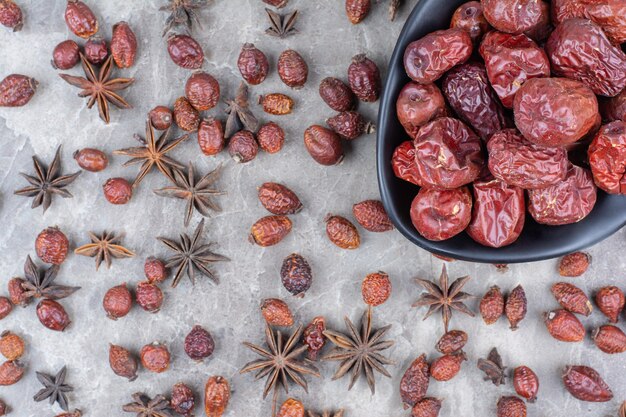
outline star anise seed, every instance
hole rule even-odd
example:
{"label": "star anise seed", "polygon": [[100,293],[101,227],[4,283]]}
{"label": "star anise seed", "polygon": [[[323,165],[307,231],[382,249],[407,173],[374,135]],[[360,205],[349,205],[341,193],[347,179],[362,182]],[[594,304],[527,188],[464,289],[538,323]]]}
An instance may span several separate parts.
{"label": "star anise seed", "polygon": [[164,395],[157,395],[152,399],[146,395],[138,392],[132,395],[133,402],[127,404],[122,407],[123,411],[131,413],[136,413],[137,417],[173,417],[169,410],[170,404],[169,400]]}
{"label": "star anise seed", "polygon": [[280,14],[268,8],[264,8],[270,21],[270,27],[266,30],[266,34],[277,37],[282,38],[298,33],[298,30],[294,27],[299,16],[299,11],[295,10],[296,11],[286,14]]}
{"label": "star anise seed", "polygon": [[83,245],[75,249],[74,253],[81,256],[95,257],[96,272],[104,259],[106,266],[110,269],[112,258],[116,258],[135,257],[134,253],[120,244],[121,236],[117,236],[112,232],[107,232],[105,231],[99,236],[92,232],[88,232],[91,242],[90,243]]}
{"label": "star anise seed", "polygon": [[65,383],[66,374],[67,370],[65,365],[55,376],[53,376],[40,372],[36,372],[36,376],[40,383],[44,385],[44,388],[39,391],[33,398],[36,402],[39,402],[48,399],[50,404],[58,403],[59,406],[65,411],[69,411],[69,407],[67,393],[73,391],[73,387]]}
{"label": "star anise seed", "polygon": [[24,265],[24,274],[26,281],[21,285],[24,290],[23,296],[27,298],[43,298],[55,300],[66,298],[81,288],[58,285],[53,285],[59,271],[59,265],[53,265],[45,271],[39,270],[32,260],[30,256],[28,255]]}
{"label": "star anise seed", "polygon": [[480,358],[477,363],[478,368],[485,373],[484,380],[490,380],[494,385],[498,386],[504,384],[506,375],[505,374],[506,367],[503,365],[501,357],[498,352],[495,346],[490,352],[487,359]]}
{"label": "star anise seed", "polygon": [[250,110],[249,108],[248,95],[248,87],[243,81],[238,88],[235,99],[224,101],[227,105],[225,111],[228,115],[227,121],[225,127],[225,137],[228,138],[238,131],[242,129],[242,127],[251,132],[256,132],[259,122]]}
{"label": "star anise seed", "polygon": [[198,17],[198,10],[206,7],[208,3],[207,0],[169,0],[169,4],[162,6],[159,10],[171,13],[166,20],[164,30],[162,35],[165,36],[172,28],[179,26],[183,26],[190,32],[194,23],[201,29],[201,24]]}

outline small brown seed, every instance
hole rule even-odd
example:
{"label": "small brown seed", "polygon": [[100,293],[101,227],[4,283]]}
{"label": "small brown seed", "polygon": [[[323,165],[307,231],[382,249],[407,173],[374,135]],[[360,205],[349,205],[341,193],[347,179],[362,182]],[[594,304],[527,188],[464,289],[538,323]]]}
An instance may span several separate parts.
{"label": "small brown seed", "polygon": [[34,95],[38,86],[38,82],[33,78],[18,74],[11,74],[4,78],[0,83],[0,107],[18,107],[23,106],[29,102]]}
{"label": "small brown seed", "polygon": [[105,62],[107,58],[109,53],[107,44],[105,40],[98,36],[94,36],[89,38],[89,39],[85,44],[83,48],[85,57],[89,63],[96,65],[100,65]]}
{"label": "small brown seed", "polygon": [[269,71],[269,63],[266,55],[252,44],[248,43],[243,45],[237,62],[238,68],[242,76],[246,82],[252,85],[258,85],[264,81]]}
{"label": "small brown seed", "polygon": [[285,186],[284,185],[272,182],[266,182],[259,187],[258,192],[258,198],[261,203],[270,213],[278,215],[284,215],[295,214],[301,211],[302,207],[302,203],[295,193]]}
{"label": "small brown seed", "polygon": [[545,323],[550,334],[557,340],[565,342],[582,342],[585,336],[585,330],[583,325],[575,315],[566,310],[561,309],[548,312],[544,316]]}
{"label": "small brown seed", "polygon": [[186,97],[181,97],[176,100],[174,107],[174,119],[179,128],[186,131],[197,131],[200,121],[200,116],[198,110],[195,109]]}
{"label": "small brown seed", "polygon": [[369,13],[371,9],[371,0],[345,0],[345,6],[346,14],[348,18],[352,24],[357,24],[363,21]]}
{"label": "small brown seed", "polygon": [[609,401],[613,398],[613,394],[610,388],[595,370],[586,366],[566,366],[563,376],[563,383],[572,396],[582,401],[595,402],[604,402]]}
{"label": "small brown seed", "polygon": [[37,256],[44,262],[49,264],[60,265],[66,258],[69,246],[69,241],[63,232],[56,227],[49,227],[40,232],[36,239],[35,246]]}
{"label": "small brown seed", "polygon": [[275,245],[285,238],[290,233],[292,226],[292,222],[288,217],[280,215],[273,215],[264,217],[255,222],[251,228],[251,232],[249,238],[250,242],[254,243],[260,246],[266,247]]}
{"label": "small brown seed", "polygon": [[433,361],[430,366],[430,373],[434,380],[441,381],[447,381],[455,377],[458,373],[460,371],[462,362],[466,360],[464,353],[457,353],[442,356]]}
{"label": "small brown seed", "polygon": [[591,258],[589,254],[582,252],[574,252],[563,257],[559,264],[559,275],[566,277],[576,277],[580,276],[585,273],[588,268],[591,261]]}
{"label": "small brown seed", "polygon": [[479,309],[484,322],[488,325],[494,324],[504,313],[504,298],[499,287],[497,286],[492,286],[482,298],[480,304]]}
{"label": "small brown seed", "polygon": [[229,384],[227,380],[220,376],[212,376],[207,381],[205,388],[205,413],[207,417],[222,417],[222,416],[228,405],[231,393]]}
{"label": "small brown seed", "polygon": [[296,297],[303,297],[305,293],[311,286],[313,277],[310,265],[303,256],[294,253],[285,258],[282,264],[280,273],[282,283],[286,290]]}
{"label": "small brown seed", "polygon": [[129,350],[121,346],[110,344],[109,353],[109,363],[112,370],[116,375],[126,378],[130,381],[134,381],[137,377],[138,361]]}
{"label": "small brown seed", "polygon": [[263,107],[263,109],[266,113],[274,115],[286,115],[291,113],[294,105],[293,99],[288,96],[284,94],[278,93],[274,93],[259,97],[259,102]]}
{"label": "small brown seed", "polygon": [[462,350],[466,343],[468,339],[468,335],[464,331],[458,330],[450,330],[442,336],[439,340],[436,345],[436,349],[442,354],[447,355],[455,353]]}
{"label": "small brown seed", "polygon": [[192,413],[195,406],[195,400],[193,392],[188,386],[183,383],[178,383],[173,386],[171,398],[170,403],[171,408],[177,413],[185,417],[193,417]]}
{"label": "small brown seed", "polygon": [[280,78],[289,87],[297,89],[303,87],[307,80],[308,76],[308,67],[305,61],[299,53],[290,49],[281,53],[278,60],[277,69]]}
{"label": "small brown seed", "polygon": [[271,154],[277,153],[282,149],[285,139],[285,133],[279,125],[273,122],[268,122],[260,127],[257,133],[257,139],[259,146],[262,150]]}
{"label": "small brown seed", "polygon": [[292,398],[288,398],[281,406],[277,412],[276,417],[305,417],[305,409],[303,404],[298,400]]}
{"label": "small brown seed", "polygon": [[527,299],[524,290],[521,285],[519,285],[513,289],[507,298],[505,304],[505,314],[510,324],[510,328],[515,331],[518,327],[518,324],[525,318],[527,311]]}
{"label": "small brown seed", "polygon": [[172,124],[173,120],[173,113],[168,107],[164,106],[155,106],[149,113],[150,122],[155,129],[160,130],[165,130],[169,128]]}
{"label": "small brown seed", "polygon": [[126,179],[117,177],[108,179],[103,186],[103,190],[105,197],[111,204],[118,205],[122,205],[127,204],[130,200],[132,196],[132,185]]}
{"label": "small brown seed", "polygon": [[520,366],[514,369],[513,383],[516,393],[527,400],[527,401],[532,403],[536,400],[539,387],[539,381],[537,376],[528,366]]}
{"label": "small brown seed", "polygon": [[13,361],[22,357],[24,353],[25,348],[25,344],[23,339],[19,336],[9,331],[4,331],[0,336],[0,352],[8,361]]}
{"label": "small brown seed", "polygon": [[551,290],[558,303],[567,310],[573,313],[589,316],[593,309],[590,301],[583,291],[577,287],[571,284],[563,282],[558,282],[552,286]]}
{"label": "small brown seed", "polygon": [[320,84],[319,89],[319,93],[321,97],[328,106],[335,111],[342,112],[351,110],[354,108],[355,98],[354,94],[350,88],[345,83],[339,79],[331,77],[326,77]]}
{"label": "small brown seed", "polygon": [[206,72],[200,71],[196,71],[187,81],[185,87],[185,95],[191,104],[199,111],[209,110],[216,106],[220,97],[220,87],[218,81],[212,76]]}
{"label": "small brown seed", "polygon": [[264,299],[261,304],[261,312],[266,322],[271,326],[283,326],[285,327],[292,326],[294,322],[293,316],[287,304],[282,300],[274,298]]}
{"label": "small brown seed", "polygon": [[526,417],[527,413],[527,408],[525,403],[520,398],[513,396],[503,396],[498,400],[497,405],[497,417]]}
{"label": "small brown seed", "polygon": [[39,302],[36,309],[37,315],[41,323],[47,328],[54,331],[63,331],[68,327],[71,322],[69,317],[62,305],[54,300],[44,299]]}
{"label": "small brown seed", "polygon": [[429,366],[424,353],[415,359],[403,375],[400,384],[400,395],[404,405],[412,407],[425,397],[428,389],[430,376]]}
{"label": "small brown seed", "polygon": [[105,153],[99,150],[92,148],[85,148],[76,151],[73,156],[79,166],[83,169],[92,172],[98,172],[104,170],[108,165],[108,158]]}
{"label": "small brown seed", "polygon": [[7,386],[12,385],[18,382],[23,377],[25,370],[24,366],[17,361],[6,361],[0,365],[0,386]]}
{"label": "small brown seed", "polygon": [[204,155],[211,156],[217,155],[219,153],[224,149],[225,143],[224,130],[222,124],[219,120],[212,118],[206,118],[201,121],[198,129],[197,138],[199,146]]}
{"label": "small brown seed", "polygon": [[412,408],[411,417],[437,417],[441,408],[442,404],[441,400],[434,398],[430,397],[426,397],[416,403]]}
{"label": "small brown seed", "polygon": [[186,354],[192,359],[196,361],[201,361],[211,356],[213,353],[215,346],[214,340],[209,332],[199,325],[195,325],[185,338],[184,343],[184,349]]}
{"label": "small brown seed", "polygon": [[317,125],[313,125],[306,129],[304,133],[304,143],[307,150],[313,159],[320,164],[328,166],[338,164],[343,160],[344,156],[340,138],[336,133],[324,127]]}
{"label": "small brown seed", "polygon": [[599,349],[606,353],[612,354],[626,352],[626,334],[619,328],[613,325],[604,325],[599,327],[592,332],[592,338]]}
{"label": "small brown seed", "polygon": [[596,294],[595,299],[596,304],[601,312],[607,317],[611,323],[617,323],[619,316],[624,308],[625,302],[625,297],[623,292],[618,287],[613,286],[602,287]]}
{"label": "small brown seed", "polygon": [[13,304],[8,297],[0,296],[0,320],[1,320],[7,317],[11,312],[13,308]]}
{"label": "small brown seed", "polygon": [[168,47],[168,52],[171,59],[176,65],[186,69],[198,69],[202,66],[204,59],[204,53],[199,43],[195,39],[188,35],[176,34],[169,37],[167,41]]}
{"label": "small brown seed", "polygon": [[364,134],[370,134],[376,131],[372,123],[366,121],[364,117],[359,113],[355,111],[345,111],[347,112],[342,112],[326,120],[326,124],[334,131],[344,139],[349,140],[353,140]]}
{"label": "small brown seed", "polygon": [[9,28],[16,32],[21,30],[23,26],[23,14],[20,7],[12,0],[0,0],[0,24]]}
{"label": "small brown seed", "polygon": [[326,233],[331,242],[337,246],[344,249],[355,249],[359,247],[360,243],[360,237],[357,229],[351,222],[344,217],[329,215],[326,219]]}
{"label": "small brown seed", "polygon": [[144,264],[144,273],[147,280],[151,283],[159,283],[163,282],[167,278],[168,272],[167,268],[165,264],[162,260],[152,257],[148,257]]}
{"label": "small brown seed", "polygon": [[258,145],[252,132],[246,130],[242,130],[234,134],[230,139],[228,145],[228,149],[229,153],[234,160],[239,163],[246,163],[252,161],[257,156],[258,150]]}
{"label": "small brown seed", "polygon": [[53,54],[52,65],[54,69],[67,70],[72,68],[80,61],[80,47],[75,41],[71,40],[61,41],[54,49]]}
{"label": "small brown seed", "polygon": [[120,68],[130,68],[134,64],[137,52],[137,41],[134,33],[127,22],[122,21],[115,24],[112,29],[111,47],[111,53],[116,64]]}
{"label": "small brown seed", "polygon": [[133,300],[132,299],[132,295],[125,283],[110,288],[105,294],[103,300],[103,307],[109,319],[116,320],[127,315],[132,307]]}
{"label": "small brown seed", "polygon": [[151,343],[153,344],[146,345],[140,350],[141,364],[148,370],[155,373],[161,373],[167,370],[170,364],[170,354],[167,347],[157,342]]}
{"label": "small brown seed", "polygon": [[358,223],[367,230],[373,232],[383,232],[391,230],[394,228],[392,223],[381,201],[377,200],[366,200],[353,205],[353,213]]}
{"label": "small brown seed", "polygon": [[162,305],[164,296],[162,290],[157,285],[148,281],[144,281],[137,284],[135,291],[135,293],[137,304],[146,311],[152,313],[157,313],[160,309]]}
{"label": "small brown seed", "polygon": [[362,297],[365,303],[372,306],[377,306],[383,304],[390,297],[392,288],[389,276],[385,272],[379,271],[380,272],[368,274],[364,279],[361,286]]}
{"label": "small brown seed", "polygon": [[64,16],[68,28],[77,36],[86,39],[94,35],[98,32],[98,21],[91,9],[83,2],[79,0],[68,0]]}
{"label": "small brown seed", "polygon": [[350,87],[354,93],[361,101],[368,102],[374,102],[378,100],[381,89],[381,80],[379,70],[375,63],[366,57],[364,53],[354,57],[348,71],[348,78]]}

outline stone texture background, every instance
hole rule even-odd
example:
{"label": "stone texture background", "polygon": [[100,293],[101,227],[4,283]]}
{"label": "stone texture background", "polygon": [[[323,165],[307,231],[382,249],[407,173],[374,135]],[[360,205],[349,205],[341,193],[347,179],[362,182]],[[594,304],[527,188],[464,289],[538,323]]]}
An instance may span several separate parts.
{"label": "stone texture background", "polygon": [[[123,94],[135,108],[127,111],[113,110],[109,126],[99,120],[96,109],[88,111],[74,88],[64,83],[50,65],[51,51],[58,42],[72,37],[63,20],[65,1],[21,0],[27,21],[19,34],[0,29],[0,76],[22,72],[40,81],[38,93],[25,108],[0,109],[0,220],[4,228],[0,236],[1,287],[13,276],[20,276],[26,255],[34,256],[33,240],[44,227],[58,224],[75,247],[87,242],[87,230],[125,232],[124,244],[138,253],[136,259],[115,261],[112,268],[95,271],[93,259],[70,255],[62,267],[58,282],[83,288],[63,302],[74,322],[65,333],[50,332],[38,323],[34,306],[16,309],[0,326],[23,335],[28,343],[26,376],[16,386],[0,388],[0,396],[12,406],[15,416],[53,416],[60,409],[31,401],[39,387],[34,371],[53,373],[67,364],[68,382],[76,387],[70,403],[90,416],[124,415],[121,408],[133,392],[168,393],[173,384],[183,380],[200,393],[208,376],[220,373],[231,382],[233,393],[227,416],[269,416],[271,400],[261,401],[262,383],[254,383],[251,375],[239,375],[238,370],[254,356],[240,342],[263,342],[263,325],[258,306],[262,297],[286,298],[300,322],[307,323],[316,315],[325,315],[329,326],[343,331],[343,315],[358,321],[365,308],[360,295],[360,281],[368,273],[384,269],[393,280],[393,298],[375,311],[375,326],[391,322],[395,346],[387,352],[397,365],[389,368],[393,379],[377,377],[377,395],[372,396],[363,380],[348,392],[348,380],[331,381],[336,363],[320,363],[322,379],[310,379],[309,395],[296,387],[289,393],[314,410],[346,408],[346,416],[380,417],[410,415],[401,406],[397,387],[405,367],[423,351],[435,358],[434,343],[443,331],[438,316],[422,322],[422,311],[410,307],[422,291],[412,277],[438,278],[442,262],[409,243],[397,231],[376,235],[362,230],[362,247],[355,251],[343,251],[331,245],[324,235],[323,217],[329,212],[351,217],[352,203],[378,196],[375,168],[375,136],[364,137],[346,146],[347,158],[340,167],[320,167],[308,156],[301,141],[304,128],[333,114],[316,94],[319,81],[329,75],[345,78],[351,56],[364,51],[384,69],[405,18],[417,0],[406,1],[395,24],[387,21],[387,4],[377,4],[363,25],[349,25],[340,0],[291,0],[290,8],[301,9],[300,34],[281,41],[263,34],[267,21],[260,0],[214,0],[202,15],[203,28],[194,32],[207,54],[204,68],[219,79],[224,97],[231,98],[241,78],[235,64],[242,42],[252,42],[269,55],[273,69],[266,82],[251,89],[251,96],[277,91],[291,93],[297,103],[294,115],[274,119],[287,130],[285,150],[276,155],[261,154],[249,165],[236,165],[225,153],[215,158],[202,157],[193,138],[173,153],[180,162],[192,160],[202,173],[224,161],[224,174],[218,185],[229,193],[219,200],[224,210],[207,221],[205,238],[218,243],[217,250],[233,260],[214,267],[222,282],[218,287],[201,278],[194,288],[185,280],[175,289],[164,286],[165,302],[161,312],[152,316],[136,306],[128,316],[115,322],[106,319],[100,303],[107,288],[126,281],[133,286],[142,279],[143,258],[168,255],[155,236],[175,237],[183,230],[183,202],[157,197],[151,191],[167,184],[157,172],[148,176],[127,206],[112,206],[105,201],[99,187],[110,176],[134,177],[136,168],[121,168],[122,158],[112,158],[110,169],[97,174],[84,172],[70,188],[74,199],[56,199],[47,213],[30,209],[30,200],[12,195],[24,182],[17,173],[32,171],[31,155],[37,154],[48,163],[60,144],[66,173],[78,169],[71,157],[73,150],[92,145],[108,152],[135,144],[131,135],[143,132],[146,111],[158,104],[171,104],[180,95],[189,72],[172,64],[160,34],[165,15],[157,11],[163,0],[123,0],[87,1],[100,18],[101,32],[108,37],[112,23],[128,20],[140,41],[136,66],[118,74],[135,77],[137,82]],[[556,260],[524,265],[512,265],[507,272],[500,273],[493,266],[459,262],[449,264],[451,278],[470,273],[468,292],[481,296],[495,282],[506,291],[522,282],[529,298],[529,314],[517,332],[510,332],[505,319],[488,328],[477,318],[454,316],[451,326],[469,332],[468,358],[461,374],[449,383],[432,382],[429,394],[445,400],[441,415],[494,415],[497,397],[514,392],[511,383],[498,388],[483,381],[474,363],[497,345],[507,366],[529,365],[542,379],[538,403],[529,406],[529,416],[616,415],[619,403],[626,398],[626,366],[622,356],[609,356],[596,349],[589,337],[584,343],[567,345],[549,338],[540,314],[557,306],[548,289],[558,278]],[[256,219],[267,214],[256,199],[256,186],[270,180],[284,183],[299,194],[306,208],[293,218],[294,230],[280,245],[265,249],[247,243],[248,228]],[[112,374],[107,363],[109,341],[136,350],[155,340],[168,344],[174,357],[170,371],[157,375],[143,371],[132,384]],[[625,267],[626,233],[620,232],[590,250],[595,260],[585,277],[571,280],[590,293],[599,286],[622,283]],[[559,377],[564,364],[593,365],[613,388],[616,399],[606,404],[581,403],[565,392]],[[304,299],[293,299],[280,285],[279,270],[283,258],[296,250],[310,260],[316,280]],[[305,88],[294,93],[282,85],[275,71],[275,60],[286,47],[298,50],[310,64],[310,78]],[[217,345],[213,358],[198,365],[183,354],[182,339],[196,322],[211,330]],[[583,321],[589,329],[605,321],[599,312]],[[359,107],[369,118],[376,118],[377,104]],[[262,121],[271,120],[255,105],[255,112]],[[196,213],[187,233],[191,233],[200,218]],[[223,117],[221,107],[209,113]],[[79,67],[67,72],[79,75]]]}

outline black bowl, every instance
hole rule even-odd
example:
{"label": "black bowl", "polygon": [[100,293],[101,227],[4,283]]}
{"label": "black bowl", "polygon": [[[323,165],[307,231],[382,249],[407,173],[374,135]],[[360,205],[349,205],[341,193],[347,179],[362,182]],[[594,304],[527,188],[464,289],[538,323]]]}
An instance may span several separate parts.
{"label": "black bowl", "polygon": [[390,62],[388,75],[380,103],[377,140],[377,169],[379,185],[383,203],[391,219],[397,228],[404,236],[417,245],[433,253],[462,260],[503,264],[536,261],[557,257],[592,245],[606,238],[626,225],[626,196],[611,196],[599,191],[596,206],[588,217],[578,223],[564,226],[546,226],[535,223],[529,215],[524,229],[518,240],[510,246],[495,249],[483,246],[472,240],[467,234],[463,233],[445,241],[437,242],[427,240],[420,235],[413,226],[409,214],[411,203],[419,188],[394,176],[390,162],[394,149],[402,142],[409,139],[403,128],[396,117],[395,104],[400,91],[405,84],[410,81],[403,68],[403,56],[406,45],[433,31],[448,28],[452,13],[466,0],[420,0],[408,19],[400,35]]}

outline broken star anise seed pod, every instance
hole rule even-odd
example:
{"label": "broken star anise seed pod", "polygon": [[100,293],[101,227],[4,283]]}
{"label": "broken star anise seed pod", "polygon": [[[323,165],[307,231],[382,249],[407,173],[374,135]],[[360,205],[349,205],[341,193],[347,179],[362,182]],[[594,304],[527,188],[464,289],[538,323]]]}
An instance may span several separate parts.
{"label": "broken star anise seed pod", "polygon": [[268,35],[280,38],[284,38],[291,35],[298,33],[298,30],[294,27],[299,15],[297,10],[287,14],[280,14],[268,8],[265,9],[270,21],[270,27],[265,31]]}
{"label": "broken star anise seed pod", "polygon": [[480,358],[477,364],[478,368],[485,373],[484,380],[490,380],[494,385],[498,386],[504,384],[506,375],[505,374],[506,367],[503,365],[501,357],[498,352],[494,346],[490,352],[487,359]]}
{"label": "broken star anise seed pod", "polygon": [[164,11],[170,13],[165,23],[165,27],[162,35],[164,36],[172,29],[177,26],[184,26],[189,31],[191,31],[193,24],[201,28],[201,24],[198,17],[198,11],[207,6],[208,2],[207,0],[167,0],[170,2],[167,5],[160,7],[159,11]]}
{"label": "broken star anise seed pod", "polygon": [[117,258],[134,257],[135,253],[126,248],[120,244],[121,236],[117,236],[112,232],[107,232],[105,231],[99,236],[92,232],[88,232],[91,242],[75,249],[74,253],[81,256],[95,257],[96,271],[98,270],[103,260],[109,269],[111,265],[112,258]]}
{"label": "broken star anise seed pod", "polygon": [[249,108],[248,93],[248,86],[242,81],[237,91],[235,98],[232,100],[226,100],[225,102],[227,106],[225,110],[228,116],[225,128],[224,137],[229,138],[240,130],[244,129],[254,133],[257,130],[259,123],[258,121]]}

